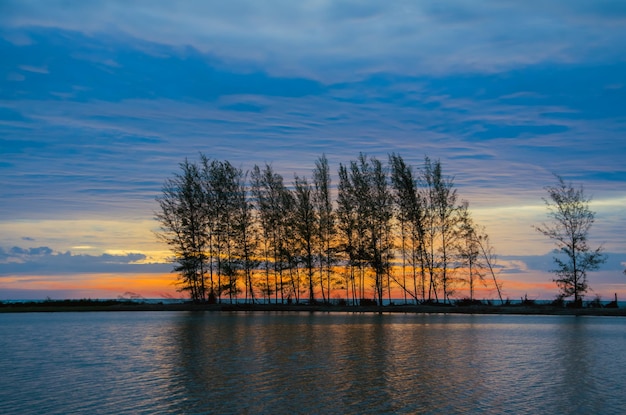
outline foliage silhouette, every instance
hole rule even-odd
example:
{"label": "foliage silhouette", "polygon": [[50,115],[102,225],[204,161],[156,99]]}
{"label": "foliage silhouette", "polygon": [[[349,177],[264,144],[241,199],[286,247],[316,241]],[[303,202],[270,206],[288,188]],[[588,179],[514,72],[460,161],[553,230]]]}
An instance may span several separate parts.
{"label": "foliage silhouette", "polygon": [[469,288],[469,299],[473,300],[476,280],[486,286],[485,274],[490,273],[501,301],[501,286],[496,277],[494,256],[485,231],[472,220],[468,202],[457,203],[458,197],[452,178],[444,175],[441,162],[425,158],[423,169],[415,169],[396,154],[389,155],[388,164],[362,153],[354,160],[339,166],[335,201],[331,197],[332,183],[328,161],[323,154],[315,163],[311,183],[306,177],[296,176],[290,187],[270,164],[255,165],[250,173],[237,168],[227,161],[212,160],[201,153],[199,164],[186,160],[180,164],[181,171],[165,181],[161,196],[157,198],[160,210],[154,215],[160,224],[159,238],[169,244],[180,291],[186,291],[193,302],[221,302],[226,297],[230,303],[239,301],[242,294],[244,301],[254,303],[261,296],[266,303],[299,303],[306,297],[309,304],[315,304],[320,296],[323,304],[339,297],[355,306],[368,298],[380,305],[392,302],[392,288],[401,290],[405,302],[448,303],[455,290]]}
{"label": "foliage silhouette", "polygon": [[584,195],[583,187],[574,188],[572,184],[568,184],[557,174],[557,184],[545,188],[549,197],[543,199],[546,205],[551,223],[541,225],[535,228],[539,232],[554,241],[557,247],[555,253],[561,255],[553,257],[557,267],[552,271],[557,276],[554,280],[561,291],[561,295],[565,298],[573,296],[573,307],[581,307],[583,298],[588,289],[587,273],[598,269],[601,264],[606,261],[606,257],[602,252],[602,245],[593,250],[588,243],[588,237],[589,231],[595,219],[595,213],[589,209],[590,199]]}

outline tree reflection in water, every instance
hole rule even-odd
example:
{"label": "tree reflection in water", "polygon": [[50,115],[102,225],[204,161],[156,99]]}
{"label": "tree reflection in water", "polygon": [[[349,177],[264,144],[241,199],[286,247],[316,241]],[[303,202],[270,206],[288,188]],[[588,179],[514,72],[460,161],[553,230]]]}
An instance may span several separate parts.
{"label": "tree reflection in water", "polygon": [[178,381],[172,387],[175,394],[184,397],[173,410],[189,413],[501,413],[508,411],[519,413],[571,412],[572,408],[596,413],[607,399],[614,399],[610,388],[603,392],[599,388],[608,386],[590,374],[595,363],[589,356],[598,356],[597,346],[597,329],[584,323],[572,324],[562,317],[429,315],[252,312],[248,313],[190,313],[181,318],[177,333],[179,352]]}

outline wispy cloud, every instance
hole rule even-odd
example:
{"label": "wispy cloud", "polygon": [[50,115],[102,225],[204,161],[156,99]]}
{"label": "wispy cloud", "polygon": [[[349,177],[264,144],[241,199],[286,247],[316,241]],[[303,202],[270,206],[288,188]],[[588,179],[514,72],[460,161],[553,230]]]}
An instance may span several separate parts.
{"label": "wispy cloud", "polygon": [[557,1],[505,2],[489,0],[469,3],[461,1],[399,1],[383,3],[376,1],[346,1],[322,2],[311,0],[296,2],[277,0],[259,3],[251,0],[225,2],[211,1],[168,2],[164,1],[139,1],[130,3],[122,1],[86,2],[70,7],[63,1],[38,2],[31,0],[3,1],[2,24],[9,28],[40,26],[75,31],[100,36],[129,36],[148,50],[150,43],[193,47],[231,64],[253,64],[275,74],[296,74],[319,79],[345,79],[383,72],[408,74],[476,72],[493,72],[544,62],[560,62],[601,61],[619,56],[626,34],[626,12],[621,1]]}

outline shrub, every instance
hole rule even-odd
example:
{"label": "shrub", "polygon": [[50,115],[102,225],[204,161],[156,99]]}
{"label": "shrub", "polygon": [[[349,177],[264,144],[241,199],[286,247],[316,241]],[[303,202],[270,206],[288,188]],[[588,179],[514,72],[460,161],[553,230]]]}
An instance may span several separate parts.
{"label": "shrub", "polygon": [[568,302],[566,305],[567,308],[582,308],[582,298],[578,298],[578,300]]}
{"label": "shrub", "polygon": [[377,306],[378,304],[376,300],[372,299],[368,299],[362,298],[359,302],[360,306]]}
{"label": "shrub", "polygon": [[565,304],[564,299],[561,295],[559,295],[552,301],[551,305],[555,307],[564,307]]}
{"label": "shrub", "polygon": [[483,305],[482,301],[475,299],[466,298],[462,298],[462,299],[456,301],[455,304],[458,306],[472,306]]}
{"label": "shrub", "polygon": [[601,308],[602,306],[601,302],[601,298],[599,295],[595,295],[597,296],[591,301],[587,304],[587,307],[592,308]]}
{"label": "shrub", "polygon": [[528,295],[526,293],[523,299],[522,297],[522,305],[535,305],[535,301],[534,299],[530,299],[526,296]]}

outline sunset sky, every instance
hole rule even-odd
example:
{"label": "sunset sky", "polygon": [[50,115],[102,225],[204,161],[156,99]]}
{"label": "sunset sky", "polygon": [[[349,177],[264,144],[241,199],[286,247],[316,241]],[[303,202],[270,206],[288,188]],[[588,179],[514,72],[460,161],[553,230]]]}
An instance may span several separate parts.
{"label": "sunset sky", "polygon": [[503,268],[500,274],[506,296],[552,299],[558,292],[550,273],[553,244],[532,228],[546,219],[544,186],[555,183],[553,172],[585,189],[597,218],[590,235],[593,246],[602,243],[609,258],[600,271],[589,276],[592,293],[610,301],[615,293],[626,299],[626,144],[626,4],[623,0],[461,1],[253,1],[63,1],[2,0],[0,6],[0,300],[31,298],[113,298],[130,291],[148,298],[176,296],[166,246],[156,240],[154,215],[162,184],[186,157],[196,161],[199,152],[246,169],[269,162],[290,184],[295,173],[310,176],[316,159],[325,152],[333,170],[363,153],[384,160],[393,151],[418,168],[426,155],[442,162],[444,173],[453,176],[460,198],[468,200],[476,220],[486,227]]}

